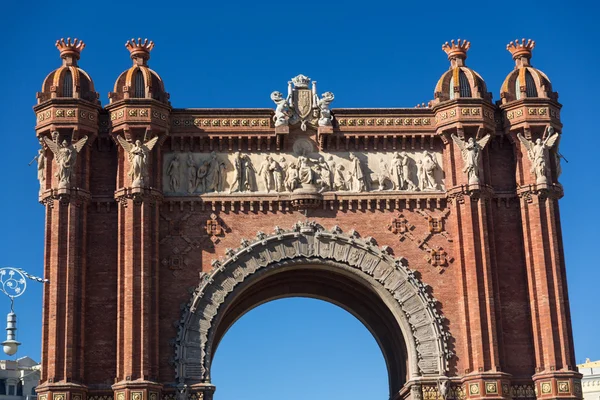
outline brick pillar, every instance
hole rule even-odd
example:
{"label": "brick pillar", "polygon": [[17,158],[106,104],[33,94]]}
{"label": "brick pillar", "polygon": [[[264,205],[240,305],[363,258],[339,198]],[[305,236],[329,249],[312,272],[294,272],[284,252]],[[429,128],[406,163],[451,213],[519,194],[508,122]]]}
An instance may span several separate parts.
{"label": "brick pillar", "polygon": [[[458,374],[465,374],[462,382],[466,397],[470,399],[484,398],[489,399],[498,399],[510,397],[509,389],[511,376],[502,372],[500,348],[498,341],[498,298],[496,294],[497,274],[494,256],[494,242],[490,233],[493,229],[491,206],[492,188],[487,186],[483,167],[480,172],[480,184],[469,184],[463,169],[463,161],[460,150],[451,140],[447,140],[448,151],[444,152],[444,164],[449,172],[447,178],[451,224],[454,228],[453,237],[458,238],[456,264],[460,271],[458,286],[462,293],[463,300],[462,304],[464,319],[463,343],[458,345],[464,346],[461,352],[467,358],[462,360]],[[488,153],[485,148],[481,156],[482,164]]]}
{"label": "brick pillar", "polygon": [[[531,171],[531,164],[524,144],[516,138],[516,132],[512,131],[511,135],[516,146],[517,162],[517,193],[520,199],[524,246],[529,290],[529,296],[536,368],[533,377],[538,399],[569,398],[581,398],[581,376],[575,369],[575,359],[568,298],[564,256],[558,202],[563,193],[561,185],[554,182],[556,165],[552,164],[552,173],[548,173],[549,183],[536,183],[536,177]],[[532,141],[544,134],[540,132],[526,132]]]}
{"label": "brick pillar", "polygon": [[[46,173],[46,180],[40,190],[40,201],[46,208],[44,263],[45,277],[51,282],[44,286],[43,304],[41,384],[36,389],[39,398],[45,400],[81,400],[86,397],[87,389],[82,383],[84,375],[83,350],[85,343],[84,313],[87,234],[87,209],[90,198],[88,177],[90,153],[89,145],[80,148],[75,161],[71,166],[72,172],[70,182],[60,182],[57,174],[60,167],[57,162],[56,143],[65,143],[74,144],[82,139],[77,130],[52,131],[55,137],[51,139],[50,131],[38,134],[45,147],[44,154],[48,157]],[[49,146],[45,140],[51,141]]]}
{"label": "brick pillar", "polygon": [[118,259],[117,358],[116,379],[113,388],[116,400],[158,400],[162,388],[158,382],[158,348],[159,340],[158,315],[159,283],[158,242],[159,208],[162,197],[161,192],[152,188],[159,186],[160,156],[155,148],[147,157],[149,176],[141,185],[132,186],[132,177],[127,173],[130,169],[129,154],[119,145],[119,167],[115,197],[118,203]]}

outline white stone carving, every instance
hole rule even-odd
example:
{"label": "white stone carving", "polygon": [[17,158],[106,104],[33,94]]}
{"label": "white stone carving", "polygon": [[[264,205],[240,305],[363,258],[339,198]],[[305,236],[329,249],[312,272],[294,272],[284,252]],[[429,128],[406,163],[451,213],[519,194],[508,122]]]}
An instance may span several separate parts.
{"label": "white stone carving", "polygon": [[334,99],[334,94],[330,92],[326,92],[322,94],[322,98],[318,102],[318,106],[320,110],[320,117],[318,123],[319,126],[332,126],[332,116],[330,108],[329,108],[331,103]]}
{"label": "white stone carving", "polygon": [[323,93],[320,100],[317,95],[316,81],[312,81],[312,87],[308,88],[311,83],[311,79],[301,74],[288,81],[288,93],[286,99],[281,92],[275,91],[271,93],[271,99],[275,102],[276,106],[274,120],[276,126],[281,126],[294,125],[300,123],[301,129],[306,132],[307,124],[314,126],[331,126],[333,117],[329,106],[334,99],[333,93],[329,92]]}
{"label": "white stone carving", "polygon": [[439,190],[440,186],[438,180],[436,176],[436,172],[441,169],[434,155],[427,151],[422,152],[422,157],[417,163],[417,174],[419,185],[419,189],[422,191]]}
{"label": "white stone carving", "polygon": [[[181,196],[220,192],[225,195],[236,193],[290,193],[300,190],[304,192],[368,192],[374,190],[417,192],[422,191],[444,191],[442,171],[440,165],[442,158],[439,152],[413,152],[400,153],[384,152],[355,153],[343,152],[308,152],[296,154],[271,152],[263,153],[192,153],[183,156],[177,152],[164,153],[163,162],[163,190],[166,195],[177,195]],[[176,190],[170,185],[176,172],[169,166],[178,153],[180,161],[187,158],[186,167],[179,167],[179,182],[185,182]],[[305,143],[296,147],[301,151],[310,146]]]}
{"label": "white stone carving", "polygon": [[46,158],[45,153],[43,148],[38,150],[38,155],[34,158],[37,163],[37,178],[39,182],[40,186],[40,191],[43,190],[46,178]]}
{"label": "white stone carving", "polygon": [[480,166],[481,153],[488,142],[491,136],[488,134],[478,140],[470,137],[467,142],[452,133],[452,138],[454,142],[460,149],[464,164],[463,172],[467,174],[469,184],[479,184],[481,171]]}
{"label": "white stone carving", "polygon": [[[516,135],[527,150],[528,157],[531,162],[531,172],[535,177],[538,184],[548,184],[548,177],[550,173],[550,169],[548,164],[549,160],[549,150],[556,144],[560,134],[554,132],[553,128],[549,126],[546,130],[545,135],[545,139],[538,138],[534,143],[524,137],[519,133]],[[557,169],[559,169],[560,162],[558,160]]]}
{"label": "white stone carving", "polygon": [[139,140],[136,140],[134,144],[127,142],[122,136],[117,136],[118,141],[124,150],[128,155],[130,165],[130,169],[128,173],[132,181],[132,187],[145,187],[148,183],[148,165],[149,161],[148,159],[151,151],[158,141],[159,137],[157,136],[143,143]]}
{"label": "white stone carving", "polygon": [[169,186],[172,192],[176,192],[179,190],[180,182],[180,159],[179,155],[175,155],[171,161],[167,169],[167,174],[169,177]]}
{"label": "white stone carving", "polygon": [[56,131],[52,133],[53,140],[52,140],[44,136],[44,141],[54,155],[54,159],[58,167],[58,171],[55,175],[59,181],[58,188],[69,188],[75,179],[75,167],[78,153],[80,152],[87,141],[88,137],[86,136],[74,143],[69,143],[65,140],[58,144],[59,135]]}
{"label": "white stone carving", "polygon": [[284,98],[282,93],[277,91],[271,92],[271,100],[275,102],[276,105],[275,114],[273,118],[276,127],[281,126],[287,126],[291,115],[290,108],[288,102],[288,100]]}

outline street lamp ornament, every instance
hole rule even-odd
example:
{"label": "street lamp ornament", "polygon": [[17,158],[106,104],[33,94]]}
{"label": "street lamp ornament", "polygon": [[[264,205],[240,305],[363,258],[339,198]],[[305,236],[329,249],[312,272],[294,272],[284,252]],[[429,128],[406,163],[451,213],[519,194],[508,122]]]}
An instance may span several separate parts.
{"label": "street lamp ornament", "polygon": [[2,342],[3,350],[6,354],[12,356],[17,352],[18,347],[21,343],[16,340],[16,327],[17,317],[14,311],[14,299],[22,295],[25,291],[27,287],[27,278],[42,283],[48,283],[48,280],[31,275],[20,269],[9,267],[0,268],[0,291],[10,298],[11,304],[11,310],[7,316],[7,336],[6,341]]}

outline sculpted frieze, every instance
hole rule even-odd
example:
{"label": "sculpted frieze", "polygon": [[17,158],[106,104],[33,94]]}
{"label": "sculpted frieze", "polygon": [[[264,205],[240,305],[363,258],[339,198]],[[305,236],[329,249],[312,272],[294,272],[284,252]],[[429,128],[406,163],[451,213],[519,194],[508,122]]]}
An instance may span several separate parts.
{"label": "sculpted frieze", "polygon": [[432,151],[370,152],[313,152],[311,146],[303,146],[301,142],[294,146],[294,153],[247,153],[237,152],[233,153],[167,152],[163,158],[163,190],[166,195],[184,196],[215,193],[226,196],[234,194],[256,193],[258,194],[345,192],[353,193],[387,191],[412,192],[440,192],[445,190],[443,175],[441,153]]}

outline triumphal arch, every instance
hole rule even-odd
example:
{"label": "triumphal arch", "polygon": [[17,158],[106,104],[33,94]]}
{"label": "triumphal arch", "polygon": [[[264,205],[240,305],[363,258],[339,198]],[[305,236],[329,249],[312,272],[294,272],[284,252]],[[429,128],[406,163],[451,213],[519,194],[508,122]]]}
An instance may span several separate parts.
{"label": "triumphal arch", "polygon": [[547,76],[530,64],[534,41],[521,40],[506,46],[516,64],[501,86],[501,100],[494,103],[482,77],[464,64],[471,43],[459,40],[442,45],[451,65],[436,84],[431,102],[412,108],[334,108],[334,93],[317,91],[316,81],[300,74],[272,89],[273,108],[221,109],[172,109],[166,84],[148,65],[153,42],[132,39],[125,44],[134,65],[118,76],[106,106],[101,106],[91,78],[78,64],[84,42],[60,39],[57,43],[63,65],[48,75],[38,95],[36,133],[41,145],[38,158],[39,199],[46,209],[45,275],[50,281],[45,290],[40,400],[193,400],[219,398],[211,379],[211,363],[221,337],[240,316],[265,301],[292,296],[316,297],[339,305],[361,320],[377,340],[388,366],[390,399],[581,399],[581,386],[575,365],[558,204],[562,195],[559,144],[562,128],[558,98]]}

